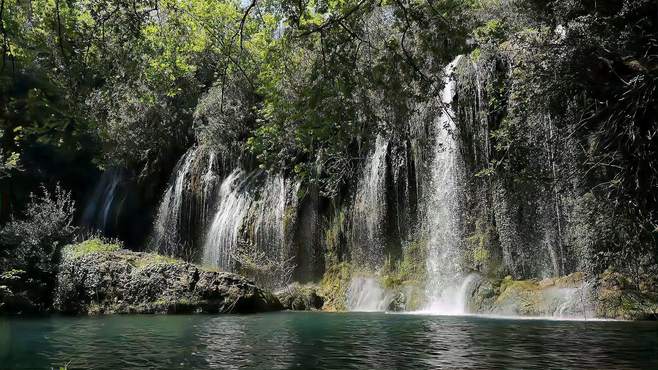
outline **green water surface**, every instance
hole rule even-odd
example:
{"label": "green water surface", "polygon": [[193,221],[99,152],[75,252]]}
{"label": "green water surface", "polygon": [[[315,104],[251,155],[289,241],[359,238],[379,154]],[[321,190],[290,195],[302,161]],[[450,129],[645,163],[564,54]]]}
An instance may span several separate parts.
{"label": "green water surface", "polygon": [[134,368],[197,369],[213,368],[308,369],[333,369],[356,368],[368,369],[437,368],[553,368],[658,369],[658,324],[649,322],[596,322],[497,319],[477,317],[449,317],[372,313],[305,313],[284,312],[280,313],[238,316],[213,316],[201,315],[179,316],[136,316],[9,318],[0,318],[0,368],[23,368],[48,369],[69,363],[69,368],[130,369]]}

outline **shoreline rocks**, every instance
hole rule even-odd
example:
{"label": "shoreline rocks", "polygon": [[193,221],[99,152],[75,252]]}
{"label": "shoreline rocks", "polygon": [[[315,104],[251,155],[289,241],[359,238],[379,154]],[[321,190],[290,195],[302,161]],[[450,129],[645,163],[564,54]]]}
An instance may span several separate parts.
{"label": "shoreline rocks", "polygon": [[313,311],[322,310],[325,302],[325,298],[319,294],[319,287],[312,285],[302,285],[294,283],[289,286],[277,292],[275,294],[285,309],[296,311]]}
{"label": "shoreline rocks", "polygon": [[71,314],[163,313],[250,313],[276,311],[284,308],[275,295],[258,287],[251,281],[237,274],[208,270],[189,263],[153,254],[125,250],[78,253],[74,246],[65,248],[57,277],[58,282],[55,294],[54,305],[55,311]]}
{"label": "shoreline rocks", "polygon": [[542,280],[514,280],[509,276],[501,280],[481,278],[473,288],[468,304],[470,311],[474,313],[514,316],[523,316],[570,318],[591,318],[633,320],[658,320],[658,294],[652,289],[641,290],[629,283],[628,279],[619,273],[607,272],[594,279],[587,279],[580,271],[560,278],[546,278]]}

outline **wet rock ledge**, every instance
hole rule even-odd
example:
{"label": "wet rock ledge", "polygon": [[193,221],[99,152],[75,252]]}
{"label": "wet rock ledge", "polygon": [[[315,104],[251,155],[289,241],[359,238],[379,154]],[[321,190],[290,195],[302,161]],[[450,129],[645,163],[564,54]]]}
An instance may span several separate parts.
{"label": "wet rock ledge", "polygon": [[63,313],[78,314],[147,313],[249,313],[273,311],[283,309],[282,305],[274,295],[257,287],[252,281],[233,273],[214,271],[181,261],[149,253],[134,252],[126,250],[106,250],[89,248],[83,244],[65,247],[57,278],[58,282],[55,294],[54,309]]}

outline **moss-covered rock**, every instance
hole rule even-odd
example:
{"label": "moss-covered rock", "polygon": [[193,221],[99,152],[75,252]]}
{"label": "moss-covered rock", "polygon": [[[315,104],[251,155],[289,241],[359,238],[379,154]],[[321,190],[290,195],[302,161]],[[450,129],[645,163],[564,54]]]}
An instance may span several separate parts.
{"label": "moss-covered rock", "polygon": [[481,279],[475,287],[469,301],[469,309],[475,313],[486,313],[506,315],[537,316],[556,316],[634,320],[658,320],[658,295],[655,284],[651,284],[652,279],[646,276],[639,279],[643,284],[634,284],[628,276],[610,270],[598,276],[588,279],[581,271],[557,278],[547,278],[540,281],[534,280],[514,280],[509,276],[501,280]]}
{"label": "moss-covered rock", "polygon": [[591,317],[592,308],[584,278],[582,273],[576,273],[558,278],[548,278],[540,281],[536,280],[515,280],[508,276],[501,280],[481,279],[477,284],[469,301],[469,307],[472,312],[505,315],[534,316],[579,316]]}
{"label": "moss-covered rock", "polygon": [[329,267],[325,273],[320,284],[319,294],[324,297],[324,301],[323,310],[330,311],[344,311],[347,307],[347,291],[349,287],[352,275],[352,269],[350,264],[346,262],[342,262],[342,263]]}
{"label": "moss-covered rock", "polygon": [[526,280],[516,281],[511,279],[511,277],[506,277],[501,283],[499,289],[499,294],[494,302],[494,305],[496,313],[534,316],[540,316],[544,314],[542,304],[542,293],[541,288],[536,281],[530,280]]}
{"label": "moss-covered rock", "polygon": [[121,249],[121,245],[117,243],[113,243],[104,241],[98,238],[94,238],[82,242],[78,244],[72,245],[65,247],[63,252],[71,256],[77,257],[85,255],[92,253],[99,253],[119,251]]}
{"label": "moss-covered rock", "polygon": [[395,287],[391,287],[387,288],[390,292],[391,290],[394,297],[386,310],[393,312],[414,311],[421,309],[421,308],[425,302],[425,293],[421,285],[413,281],[409,281]]}
{"label": "moss-covered rock", "polygon": [[633,320],[658,320],[658,290],[655,283],[656,277],[652,277],[646,276],[641,278],[641,284],[635,284],[629,277],[617,272],[608,270],[599,276],[596,291],[596,313],[597,317]]}
{"label": "moss-covered rock", "polygon": [[154,254],[134,252],[107,247],[89,248],[89,243],[80,245],[71,246],[64,249],[58,276],[58,284],[55,296],[54,306],[56,310],[67,313],[97,314],[118,313],[189,313],[193,312],[216,313],[244,313],[269,311],[283,309],[280,303],[274,295],[257,287],[253,282],[241,276],[226,272],[210,271],[188,263]]}
{"label": "moss-covered rock", "polygon": [[319,293],[319,288],[313,284],[302,285],[295,283],[275,293],[277,297],[285,309],[299,311],[321,310],[324,304],[325,299]]}

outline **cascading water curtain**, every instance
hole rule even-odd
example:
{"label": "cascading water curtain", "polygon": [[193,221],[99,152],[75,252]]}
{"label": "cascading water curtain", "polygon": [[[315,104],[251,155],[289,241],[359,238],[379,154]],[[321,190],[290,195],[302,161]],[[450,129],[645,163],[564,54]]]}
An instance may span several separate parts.
{"label": "cascading water curtain", "polygon": [[440,314],[461,314],[465,312],[464,284],[471,280],[465,278],[460,270],[459,262],[460,254],[460,201],[461,195],[460,184],[463,167],[460,159],[456,132],[455,113],[453,105],[456,87],[455,70],[461,59],[461,55],[444,68],[444,84],[441,96],[441,112],[436,120],[436,138],[431,166],[431,177],[425,207],[427,216],[426,225],[428,236],[427,276],[426,295],[427,302],[424,311]]}
{"label": "cascading water curtain", "polygon": [[382,237],[386,205],[386,158],[388,147],[388,141],[378,134],[373,152],[367,158],[360,181],[359,181],[351,213],[351,221],[350,240],[352,247],[354,261],[373,269],[383,264],[384,248]]}

